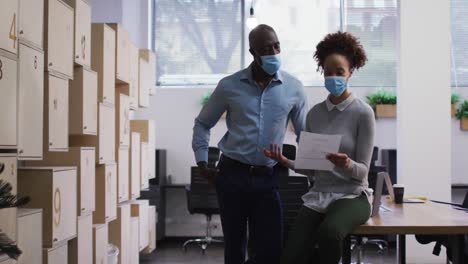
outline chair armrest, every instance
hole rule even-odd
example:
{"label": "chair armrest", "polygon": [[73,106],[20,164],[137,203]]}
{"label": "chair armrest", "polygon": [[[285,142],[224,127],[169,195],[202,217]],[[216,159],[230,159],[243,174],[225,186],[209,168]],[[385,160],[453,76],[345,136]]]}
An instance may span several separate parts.
{"label": "chair armrest", "polygon": [[372,166],[369,168],[369,172],[379,173],[380,172],[385,172],[387,171],[387,167],[385,166]]}

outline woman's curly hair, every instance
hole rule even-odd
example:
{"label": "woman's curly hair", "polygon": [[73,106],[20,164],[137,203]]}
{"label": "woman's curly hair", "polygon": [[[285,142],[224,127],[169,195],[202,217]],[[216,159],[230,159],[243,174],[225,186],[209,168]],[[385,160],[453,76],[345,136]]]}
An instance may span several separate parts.
{"label": "woman's curly hair", "polygon": [[364,66],[367,60],[367,56],[363,47],[359,40],[353,35],[347,32],[339,32],[329,34],[320,42],[316,45],[316,51],[313,58],[317,61],[318,65],[317,71],[323,70],[324,64],[326,57],[332,54],[339,54],[345,56],[348,60],[350,62],[351,70],[358,69]]}

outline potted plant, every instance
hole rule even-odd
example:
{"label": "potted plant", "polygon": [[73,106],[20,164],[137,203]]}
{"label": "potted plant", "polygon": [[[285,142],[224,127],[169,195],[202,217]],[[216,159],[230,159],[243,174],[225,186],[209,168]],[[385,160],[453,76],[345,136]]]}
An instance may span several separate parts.
{"label": "potted plant", "polygon": [[460,126],[461,130],[468,130],[468,100],[465,100],[458,108],[456,112],[456,117],[459,121],[460,119]]}
{"label": "potted plant", "polygon": [[454,117],[455,117],[456,113],[456,106],[460,101],[460,95],[456,93],[452,93],[451,98],[451,116]]}
{"label": "potted plant", "polygon": [[[208,92],[204,93],[201,99],[201,105],[203,106],[207,103],[211,96],[212,92]],[[224,118],[226,118],[226,114],[227,114],[225,111],[221,117]]]}
{"label": "potted plant", "polygon": [[368,95],[367,98],[369,104],[374,110],[376,114],[376,117],[381,118],[395,118],[397,114],[396,106],[397,100],[397,95],[393,92],[383,90],[379,90],[375,92]]}

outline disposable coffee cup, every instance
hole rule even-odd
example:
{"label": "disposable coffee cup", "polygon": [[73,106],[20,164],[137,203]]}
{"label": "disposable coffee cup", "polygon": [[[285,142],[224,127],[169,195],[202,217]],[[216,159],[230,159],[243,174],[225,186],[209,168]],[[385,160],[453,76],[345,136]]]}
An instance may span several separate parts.
{"label": "disposable coffee cup", "polygon": [[397,204],[401,204],[403,203],[404,191],[404,185],[399,184],[395,184],[393,185],[395,201],[393,201]]}

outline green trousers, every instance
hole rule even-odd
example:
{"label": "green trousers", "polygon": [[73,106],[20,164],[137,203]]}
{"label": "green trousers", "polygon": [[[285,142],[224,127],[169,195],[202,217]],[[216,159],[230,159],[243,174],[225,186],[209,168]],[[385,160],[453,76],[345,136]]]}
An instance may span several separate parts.
{"label": "green trousers", "polygon": [[[281,260],[281,264],[310,264],[314,263],[327,264],[338,264],[341,258],[343,241],[346,237],[357,226],[363,224],[368,220],[370,213],[370,206],[366,196],[364,194],[354,199],[340,199],[330,204],[325,214],[319,213],[304,206],[302,207],[288,236],[288,239]],[[318,245],[318,249],[319,260],[314,259],[315,246]]]}

